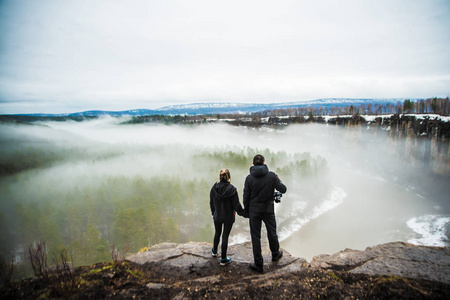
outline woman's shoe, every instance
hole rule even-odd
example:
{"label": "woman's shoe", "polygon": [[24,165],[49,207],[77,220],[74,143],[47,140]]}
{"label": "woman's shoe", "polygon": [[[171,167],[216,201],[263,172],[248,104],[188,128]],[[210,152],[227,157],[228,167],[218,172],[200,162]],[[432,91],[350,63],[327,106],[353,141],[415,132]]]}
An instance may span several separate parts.
{"label": "woman's shoe", "polygon": [[213,257],[217,257],[217,250],[216,252],[213,246],[212,251],[212,255]]}
{"label": "woman's shoe", "polygon": [[225,259],[221,258],[220,261],[220,265],[226,265],[230,263],[231,263],[232,259],[233,258],[226,257]]}

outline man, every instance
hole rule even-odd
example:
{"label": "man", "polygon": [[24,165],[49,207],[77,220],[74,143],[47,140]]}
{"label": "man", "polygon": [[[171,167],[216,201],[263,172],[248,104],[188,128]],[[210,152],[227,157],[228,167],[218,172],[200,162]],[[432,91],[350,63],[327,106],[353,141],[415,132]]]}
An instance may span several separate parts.
{"label": "man", "polygon": [[251,236],[254,259],[254,263],[250,263],[250,268],[261,273],[263,272],[263,258],[261,252],[261,231],[262,221],[266,225],[267,235],[272,256],[272,261],[277,261],[282,257],[283,253],[279,248],[279,243],[276,228],[276,222],[274,210],[274,189],[284,194],[287,189],[276,174],[270,171],[265,163],[265,159],[262,155],[258,154],[253,159],[253,165],[250,169],[250,174],[246,177],[244,185],[243,201],[244,205],[245,213],[249,218]]}

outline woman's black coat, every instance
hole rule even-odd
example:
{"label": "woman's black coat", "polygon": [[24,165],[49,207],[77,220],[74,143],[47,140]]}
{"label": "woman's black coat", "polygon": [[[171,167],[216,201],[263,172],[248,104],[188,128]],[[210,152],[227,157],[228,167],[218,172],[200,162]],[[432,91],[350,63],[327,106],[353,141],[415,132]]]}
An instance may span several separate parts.
{"label": "woman's black coat", "polygon": [[210,204],[211,212],[214,217],[214,221],[220,223],[234,223],[235,219],[235,212],[243,216],[244,210],[240,204],[237,189],[233,185],[228,182],[222,182],[224,181],[215,183],[211,189],[210,194]]}

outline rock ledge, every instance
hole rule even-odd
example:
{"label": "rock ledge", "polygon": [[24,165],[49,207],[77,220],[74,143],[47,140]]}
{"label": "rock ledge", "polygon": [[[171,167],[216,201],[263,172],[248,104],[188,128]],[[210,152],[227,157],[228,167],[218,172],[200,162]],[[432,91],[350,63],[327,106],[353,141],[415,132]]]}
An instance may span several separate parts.
{"label": "rock ledge", "polygon": [[[256,273],[247,266],[253,260],[251,243],[229,246],[228,255],[234,259],[230,265],[219,266],[219,258],[211,256],[211,243],[164,244],[156,245],[145,251],[128,256],[125,262],[106,262],[75,268],[75,277],[63,285],[50,285],[42,278],[31,278],[20,281],[7,288],[0,288],[0,299],[45,299],[50,298],[73,299],[275,299],[443,299],[450,299],[450,248],[425,247],[398,242],[373,246],[362,251],[347,249],[332,255],[321,255],[314,257],[310,264],[303,259],[292,257],[286,250],[280,261],[273,264],[268,246],[264,246],[265,269],[263,274]],[[76,282],[75,288],[71,283]]]}
{"label": "rock ledge", "polygon": [[[299,272],[309,269],[317,269],[335,271],[345,271],[355,274],[398,276],[406,278],[430,280],[445,283],[450,283],[450,247],[436,247],[418,246],[402,242],[394,242],[366,248],[364,251],[347,249],[332,255],[318,255],[309,263],[304,259],[292,257],[285,249],[283,258],[279,262],[271,263],[271,253],[267,247],[263,247],[263,254],[265,262],[265,278],[273,272],[277,274],[292,272]],[[169,277],[178,277],[180,280],[195,273],[200,277],[213,276],[209,278],[204,278],[200,280],[217,280],[211,270],[219,268],[218,259],[211,256],[211,243],[192,243],[178,244],[166,243],[153,246],[146,251],[131,255],[126,258],[130,262],[149,268],[152,264],[158,264],[158,270],[166,270],[165,275]],[[230,246],[227,255],[233,258],[232,264],[244,267],[253,261],[251,242]]]}

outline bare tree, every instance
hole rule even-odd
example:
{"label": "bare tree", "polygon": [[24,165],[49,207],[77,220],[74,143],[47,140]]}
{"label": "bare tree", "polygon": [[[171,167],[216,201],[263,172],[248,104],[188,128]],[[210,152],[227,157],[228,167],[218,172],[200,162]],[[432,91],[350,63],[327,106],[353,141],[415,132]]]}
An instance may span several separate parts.
{"label": "bare tree", "polygon": [[123,262],[125,258],[125,253],[124,249],[118,249],[115,244],[114,244],[110,246],[111,252],[111,257],[114,263],[115,264],[117,265]]}
{"label": "bare tree", "polygon": [[30,245],[28,248],[29,257],[34,273],[38,278],[42,278],[47,282],[49,282],[49,269],[47,263],[47,247],[45,241],[41,239],[41,241]]}
{"label": "bare tree", "polygon": [[48,285],[51,295],[60,297],[74,292],[79,284],[80,279],[75,276],[74,270],[68,258],[67,251],[64,247],[60,252],[59,258],[55,257],[52,262],[56,265],[53,272],[47,265],[47,247],[45,241],[41,240],[42,241],[30,245],[28,249],[30,261],[34,272],[37,277],[40,278]]}
{"label": "bare tree", "polygon": [[80,282],[80,278],[76,277],[72,264],[69,262],[67,250],[64,247],[60,252],[59,258],[55,257],[53,261],[55,265],[55,273],[54,275],[55,279],[52,283],[52,289],[54,293],[61,296],[75,291],[78,286]]}

